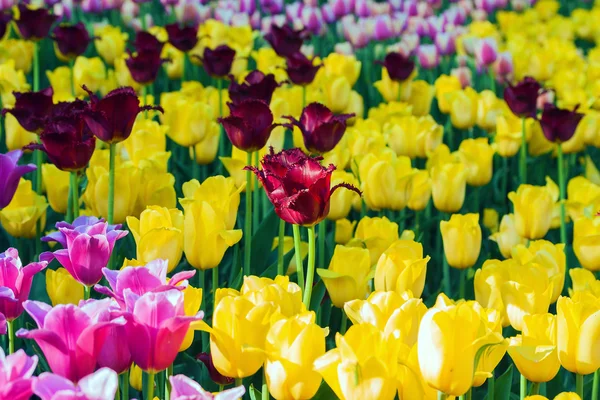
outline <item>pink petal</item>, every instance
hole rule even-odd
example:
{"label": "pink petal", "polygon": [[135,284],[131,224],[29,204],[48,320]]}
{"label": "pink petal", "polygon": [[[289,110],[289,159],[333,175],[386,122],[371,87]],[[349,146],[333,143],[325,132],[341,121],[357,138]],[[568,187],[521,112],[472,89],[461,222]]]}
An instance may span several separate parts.
{"label": "pink petal", "polygon": [[108,368],[102,368],[92,374],[87,376],[80,381],[78,385],[81,391],[88,399],[101,400],[113,400],[118,386],[118,378],[116,372]]}
{"label": "pink petal", "polygon": [[67,379],[64,378],[56,374],[45,372],[40,375],[33,383],[33,392],[43,400],[51,400],[56,393],[60,391],[75,391],[75,385]]}

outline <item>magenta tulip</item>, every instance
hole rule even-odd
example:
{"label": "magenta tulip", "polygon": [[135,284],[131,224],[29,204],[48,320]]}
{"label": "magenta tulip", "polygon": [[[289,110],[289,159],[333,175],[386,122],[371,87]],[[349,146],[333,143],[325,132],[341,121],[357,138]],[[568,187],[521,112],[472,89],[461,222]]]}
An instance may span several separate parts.
{"label": "magenta tulip", "polygon": [[23,267],[18,252],[15,248],[10,248],[0,255],[0,312],[8,321],[12,321],[20,316],[23,311],[23,302],[28,299],[33,280],[34,275],[47,267],[47,262],[33,262]]}
{"label": "magenta tulip", "polygon": [[32,385],[34,381],[33,374],[38,362],[37,356],[30,357],[21,349],[7,357],[0,347],[0,399],[21,400],[26,400],[30,398],[32,394]]}
{"label": "magenta tulip", "polygon": [[136,295],[131,289],[125,289],[124,294],[127,311],[123,314],[127,321],[126,327],[127,339],[133,360],[142,370],[152,373],[164,370],[172,364],[175,359],[191,323],[202,319],[203,312],[199,312],[196,316],[186,316],[184,310],[184,297],[182,292],[175,289],[159,292],[150,292],[140,296]]}
{"label": "magenta tulip", "polygon": [[21,150],[15,150],[4,154],[0,154],[0,208],[6,207],[11,201],[17,189],[20,180],[22,176],[36,169],[35,164],[17,165],[23,153]]}
{"label": "magenta tulip", "polygon": [[99,308],[104,306],[100,301],[89,301],[80,307],[70,304],[57,306],[53,308],[49,305],[38,301],[26,301],[23,305],[28,314],[33,318],[39,328],[33,330],[21,329],[17,332],[17,337],[35,340],[45,356],[49,366],[53,372],[70,380],[76,382],[95,371],[99,354],[111,327],[125,324],[124,318],[117,318],[110,321],[98,321]]}
{"label": "magenta tulip", "polygon": [[81,400],[113,400],[115,396],[118,386],[118,377],[116,372],[108,368],[103,368],[89,375],[84,377],[76,384],[66,379],[59,375],[45,372],[40,375],[33,383],[33,392],[42,400],[74,399]]}
{"label": "magenta tulip", "polygon": [[186,400],[190,399],[199,400],[211,400],[215,399],[224,400],[236,400],[244,395],[245,391],[245,387],[243,385],[229,389],[219,393],[218,395],[214,395],[210,392],[203,389],[200,384],[196,382],[192,379],[182,374],[169,377],[170,382],[172,387],[170,400]]}

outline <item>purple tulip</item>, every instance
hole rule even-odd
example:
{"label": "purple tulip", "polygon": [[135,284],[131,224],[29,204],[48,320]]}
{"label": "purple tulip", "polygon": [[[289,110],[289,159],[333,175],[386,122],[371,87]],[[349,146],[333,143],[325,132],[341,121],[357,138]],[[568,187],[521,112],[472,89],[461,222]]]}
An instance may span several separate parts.
{"label": "purple tulip", "polygon": [[273,74],[268,74],[266,75],[260,71],[256,70],[251,72],[245,77],[245,81],[239,85],[233,76],[230,77],[231,81],[229,88],[229,93],[232,103],[237,104],[249,99],[260,100],[270,105],[274,90],[279,86]]}
{"label": "purple tulip", "polygon": [[174,361],[189,328],[190,323],[201,320],[203,316],[203,311],[194,316],[186,316],[184,310],[184,296],[181,291],[174,289],[161,292],[149,292],[139,297],[129,289],[125,289],[124,294],[126,309],[124,316],[128,322],[125,326],[127,338],[133,361],[144,371],[154,373],[161,371],[169,367]]}
{"label": "purple tulip", "polygon": [[[61,228],[65,228],[78,231],[79,232],[87,232],[88,230],[99,222],[105,222],[104,218],[99,218],[92,216],[80,216],[74,220],[72,224],[65,221],[56,222],[55,226],[57,229]],[[67,238],[59,229],[41,238],[41,241],[46,242],[58,242],[63,248],[67,248]],[[121,228],[121,224],[107,225],[107,232],[113,231]]]}
{"label": "purple tulip", "polygon": [[413,72],[415,67],[415,63],[410,58],[399,52],[389,52],[386,56],[383,62],[377,60],[376,63],[383,65],[386,69],[390,78],[395,81],[404,81],[410,77]]}
{"label": "purple tulip", "polygon": [[300,51],[300,49],[304,41],[308,36],[308,32],[304,30],[294,30],[287,25],[284,25],[280,27],[275,24],[272,24],[269,33],[265,35],[265,40],[269,42],[274,51],[281,57],[288,57]]}
{"label": "purple tulip", "polygon": [[48,251],[39,256],[41,260],[49,261],[56,258],[63,267],[72,275],[75,280],[84,285],[90,287],[98,283],[102,277],[102,269],[107,265],[113,250],[115,242],[119,239],[127,235],[129,231],[117,230],[108,230],[108,224],[104,222],[98,222],[82,232],[77,229],[72,229],[64,227],[58,229],[66,238],[66,248],[57,250],[52,253]]}
{"label": "purple tulip", "polygon": [[60,54],[70,59],[74,59],[78,56],[82,55],[86,50],[91,40],[88,32],[85,26],[82,22],[73,25],[65,24],[61,24],[54,29],[52,38],[55,42]]}
{"label": "purple tulip", "polygon": [[94,371],[96,367],[98,356],[111,327],[125,324],[124,318],[118,318],[111,321],[99,321],[95,318],[99,313],[97,309],[103,303],[93,300],[87,302],[80,307],[70,304],[53,307],[42,302],[28,300],[24,304],[24,308],[37,324],[37,329],[28,330],[22,328],[16,333],[18,338],[34,339],[43,352],[50,367],[53,372],[73,382],[77,382]]}
{"label": "purple tulip", "polygon": [[389,15],[380,15],[375,18],[374,29],[373,35],[375,40],[380,41],[386,40],[391,38],[394,34],[392,25],[392,21]]}
{"label": "purple tulip", "polygon": [[43,130],[45,121],[53,106],[53,89],[50,87],[37,92],[13,92],[16,101],[13,109],[3,109],[2,114],[9,113],[13,115],[24,129],[31,132],[39,133]]}
{"label": "purple tulip", "polygon": [[[7,332],[8,328],[6,319],[4,315],[0,313],[0,335],[4,335],[8,333]],[[1,290],[0,290],[1,293],[3,291]],[[6,290],[5,288],[4,290]]]}
{"label": "purple tulip", "polygon": [[33,392],[42,400],[70,399],[85,400],[113,400],[118,387],[118,377],[116,372],[108,368],[102,368],[97,371],[84,377],[76,384],[65,378],[59,375],[45,372],[40,375],[33,383]]}
{"label": "purple tulip", "polygon": [[509,85],[504,91],[504,99],[511,110],[515,115],[522,118],[529,117],[535,117],[537,112],[537,100],[542,88],[540,84],[532,77],[526,77],[515,86]]}
{"label": "purple tulip", "polygon": [[273,124],[273,116],[268,104],[260,100],[250,99],[242,101],[238,104],[228,103],[230,110],[230,115],[219,120],[232,144],[239,149],[248,152],[257,151],[265,146],[273,129],[279,124]]}
{"label": "purple tulip", "polygon": [[456,38],[454,34],[447,32],[439,32],[435,37],[434,42],[441,56],[448,56],[453,54],[456,50],[456,43],[455,45]]}
{"label": "purple tulip", "polygon": [[59,18],[57,16],[52,14],[48,9],[42,8],[32,9],[22,1],[18,6],[18,12],[19,18],[14,20],[19,33],[23,39],[37,41],[41,40],[47,36],[53,23]]}
{"label": "purple tulip", "polygon": [[17,189],[20,180],[22,176],[36,169],[35,164],[18,165],[18,162],[23,153],[21,150],[14,150],[4,154],[0,154],[0,209],[6,207],[11,201]]}
{"label": "purple tulip", "polygon": [[284,7],[284,0],[260,0],[261,6],[263,10],[269,14],[273,15],[278,14],[282,12]]}
{"label": "purple tulip", "polygon": [[304,7],[301,14],[301,20],[306,30],[314,35],[321,35],[326,28],[324,20],[320,9],[313,7]]}
{"label": "purple tulip", "polygon": [[176,48],[181,51],[186,53],[193,49],[196,45],[198,40],[197,34],[198,30],[197,26],[181,26],[177,23],[173,23],[165,26],[169,38],[169,42]]}
{"label": "purple tulip", "polygon": [[150,84],[156,80],[160,68],[165,61],[158,52],[150,51],[141,51],[134,55],[130,53],[130,56],[125,61],[132,78],[138,83],[144,85]]}
{"label": "purple tulip", "polygon": [[201,59],[205,70],[210,77],[223,78],[230,74],[233,62],[235,58],[236,54],[235,50],[226,45],[221,45],[214,49],[206,48]]}
{"label": "purple tulip", "polygon": [[583,117],[583,114],[577,113],[577,106],[573,111],[565,109],[558,108],[552,104],[546,104],[541,117],[540,122],[544,135],[549,141],[557,143],[565,142],[572,138],[576,130],[579,123]]}
{"label": "purple tulip", "polygon": [[479,40],[475,43],[475,47],[474,52],[476,63],[479,68],[485,68],[489,66],[495,62],[497,58],[498,54],[498,49],[496,40],[489,38],[484,38]]}
{"label": "purple tulip", "polygon": [[242,397],[245,392],[245,388],[243,385],[226,390],[219,393],[218,396],[214,395],[210,392],[203,389],[200,384],[196,382],[192,379],[182,374],[169,377],[172,388],[170,400],[186,400],[190,399],[199,400],[210,400],[218,398],[220,400],[235,400]]}
{"label": "purple tulip", "polygon": [[13,354],[6,356],[3,350],[0,347],[0,399],[23,400],[29,399],[33,393],[32,386],[35,380],[33,374],[38,362],[37,356],[29,357],[21,348]]}
{"label": "purple tulip", "polygon": [[301,52],[297,52],[290,56],[286,60],[286,71],[291,82],[298,85],[304,86],[313,82],[317,72],[321,65],[314,65],[313,60],[308,58]]}
{"label": "purple tulip", "polygon": [[148,51],[160,54],[164,46],[164,43],[160,41],[157,37],[148,32],[144,31],[141,31],[136,34],[136,37],[133,44],[137,52],[144,52]]}
{"label": "purple tulip", "polygon": [[0,254],[0,312],[8,321],[12,321],[20,316],[23,311],[23,303],[28,299],[33,280],[34,275],[46,268],[48,262],[33,262],[23,267],[17,249],[13,248],[9,248],[5,252]]}

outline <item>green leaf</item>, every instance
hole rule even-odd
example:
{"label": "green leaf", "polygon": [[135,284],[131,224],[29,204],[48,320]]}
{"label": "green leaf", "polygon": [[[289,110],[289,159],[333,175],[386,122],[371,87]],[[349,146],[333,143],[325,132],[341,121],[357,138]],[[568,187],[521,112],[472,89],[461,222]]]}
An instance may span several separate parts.
{"label": "green leaf", "polygon": [[[269,278],[274,279],[277,275],[277,260],[273,263],[266,269],[263,272],[260,276]],[[292,249],[287,253],[283,255],[284,275],[287,267],[294,256],[294,250]]]}
{"label": "green leaf", "polygon": [[512,386],[513,377],[513,373],[514,369],[512,363],[505,372],[497,379],[496,379],[494,391],[494,400],[509,400],[510,398]]}
{"label": "green leaf", "polygon": [[273,209],[261,222],[257,230],[253,233],[252,240],[251,269],[251,273],[258,275],[262,273],[267,268],[268,256],[271,252],[271,250],[275,236],[278,235],[279,222],[279,218]]}
{"label": "green leaf", "polygon": [[244,273],[243,272],[243,268],[240,267],[239,272],[236,276],[235,279],[231,282],[231,286],[229,286],[233,289],[239,290],[241,288],[243,281],[243,277]]}
{"label": "green leaf", "polygon": [[323,280],[319,279],[317,283],[314,285],[311,298],[310,305],[310,309],[313,310],[317,310],[319,307],[324,296],[326,289]]}
{"label": "green leaf", "polygon": [[323,380],[319,389],[313,398],[313,400],[331,400],[338,399],[338,398],[331,388],[324,382]]}
{"label": "green leaf", "polygon": [[261,392],[256,389],[253,385],[250,385],[249,389],[249,393],[251,400],[259,400],[263,397],[262,396]]}

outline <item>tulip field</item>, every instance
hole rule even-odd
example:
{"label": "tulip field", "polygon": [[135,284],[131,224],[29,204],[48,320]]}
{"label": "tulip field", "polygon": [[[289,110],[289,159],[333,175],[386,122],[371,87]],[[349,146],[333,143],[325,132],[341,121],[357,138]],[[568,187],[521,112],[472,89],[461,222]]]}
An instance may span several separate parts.
{"label": "tulip field", "polygon": [[235,400],[451,400],[600,400],[600,46],[600,0],[2,0],[0,8],[0,400]]}

